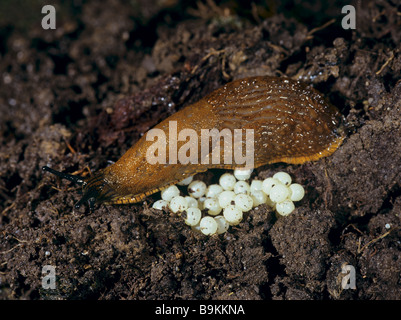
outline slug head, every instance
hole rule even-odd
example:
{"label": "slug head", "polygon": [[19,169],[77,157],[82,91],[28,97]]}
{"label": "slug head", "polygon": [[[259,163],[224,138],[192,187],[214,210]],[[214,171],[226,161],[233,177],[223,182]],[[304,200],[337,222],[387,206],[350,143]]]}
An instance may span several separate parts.
{"label": "slug head", "polygon": [[105,188],[106,184],[103,176],[102,171],[97,172],[94,176],[88,178],[84,178],[80,176],[76,175],[72,175],[55,170],[47,166],[43,166],[41,170],[49,172],[59,177],[70,181],[83,187],[83,195],[81,199],[75,204],[75,208],[79,208],[83,203],[87,202],[91,211],[94,209],[94,205],[96,201],[102,202],[106,202],[111,199],[112,192],[109,190],[107,191],[105,190],[110,188]]}

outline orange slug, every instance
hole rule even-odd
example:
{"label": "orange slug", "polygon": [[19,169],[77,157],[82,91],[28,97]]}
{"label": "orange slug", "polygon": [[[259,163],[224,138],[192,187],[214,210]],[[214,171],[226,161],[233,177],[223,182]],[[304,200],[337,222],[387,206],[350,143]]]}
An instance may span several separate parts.
{"label": "orange slug", "polygon": [[[285,78],[260,76],[242,79],[231,82],[216,90],[195,103],[180,110],[154,127],[163,131],[167,139],[165,145],[167,162],[150,164],[146,156],[149,148],[154,147],[154,141],[147,141],[146,134],[115,163],[97,172],[89,178],[84,178],[59,172],[46,166],[42,169],[82,185],[84,194],[76,207],[87,201],[91,209],[96,201],[111,204],[120,204],[135,203],[152,194],[187,177],[211,168],[222,168],[231,169],[243,167],[243,163],[214,164],[203,161],[211,155],[200,152],[202,129],[232,130],[237,129],[253,129],[253,165],[254,169],[263,165],[279,162],[299,164],[331,155],[340,145],[344,139],[343,118],[338,109],[331,104],[316,90],[301,82]],[[194,144],[199,152],[198,161],[192,161],[186,164],[169,161],[172,157],[169,152],[170,145],[178,149],[188,143],[185,139],[169,141],[169,124],[176,124],[176,130],[191,129],[200,139]],[[225,152],[222,146],[221,155]]]}

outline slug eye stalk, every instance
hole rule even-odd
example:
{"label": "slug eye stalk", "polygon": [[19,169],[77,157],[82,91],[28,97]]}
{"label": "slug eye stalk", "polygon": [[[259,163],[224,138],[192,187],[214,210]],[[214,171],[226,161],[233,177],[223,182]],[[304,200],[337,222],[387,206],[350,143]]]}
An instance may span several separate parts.
{"label": "slug eye stalk", "polygon": [[[51,173],[62,179],[65,179],[82,186],[84,194],[80,200],[75,204],[75,208],[79,208],[83,203],[87,202],[91,211],[94,209],[94,205],[97,200],[105,201],[109,199],[103,192],[104,184],[103,175],[99,173],[87,179],[77,175],[72,175],[55,170],[47,166],[42,167],[42,171],[43,170]],[[108,195],[112,192],[108,192],[107,195]]]}
{"label": "slug eye stalk", "polygon": [[[83,187],[84,189],[87,184],[87,182],[85,182],[83,178],[77,175],[72,175],[55,170],[47,166],[43,166],[41,170],[49,172],[51,173],[62,179],[65,179],[70,181]],[[88,201],[89,207],[91,211],[94,208],[95,198],[94,196],[88,193],[87,193],[75,204],[75,208],[80,208],[81,204],[85,202],[86,201]]]}
{"label": "slug eye stalk", "polygon": [[49,172],[63,179],[65,179],[77,184],[81,186],[84,186],[86,183],[82,177],[74,175],[72,175],[55,170],[47,166],[43,166],[41,170]]}

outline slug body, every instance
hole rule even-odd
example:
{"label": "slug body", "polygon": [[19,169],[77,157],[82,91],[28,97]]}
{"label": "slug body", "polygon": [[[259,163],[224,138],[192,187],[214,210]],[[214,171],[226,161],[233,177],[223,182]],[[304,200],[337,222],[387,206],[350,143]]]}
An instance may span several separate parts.
{"label": "slug body", "polygon": [[[231,169],[244,166],[234,162],[227,164],[205,164],[204,157],[211,156],[200,152],[202,129],[230,129],[254,129],[254,168],[267,164],[279,162],[298,164],[328,156],[334,152],[343,141],[342,116],[336,107],[330,104],[319,92],[303,83],[289,79],[263,76],[242,79],[231,82],[216,90],[199,101],[177,112],[154,127],[163,131],[167,139],[166,147],[167,163],[150,164],[146,156],[148,150],[156,142],[147,140],[146,134],[114,164],[96,173],[88,179],[81,178],[84,194],[78,205],[86,201],[92,206],[95,201],[115,204],[134,203],[153,193],[158,191],[187,177],[211,168],[224,168]],[[176,123],[177,132],[186,129],[193,129],[199,138],[197,145],[199,149],[198,163],[171,163],[169,153],[170,123]],[[187,141],[176,141],[176,146],[179,150]]]}

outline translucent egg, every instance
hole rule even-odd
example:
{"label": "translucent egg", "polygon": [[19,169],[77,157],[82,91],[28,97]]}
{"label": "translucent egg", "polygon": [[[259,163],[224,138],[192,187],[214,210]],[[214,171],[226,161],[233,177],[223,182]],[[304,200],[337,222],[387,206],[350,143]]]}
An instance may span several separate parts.
{"label": "translucent egg", "polygon": [[260,205],[266,203],[268,197],[264,192],[260,190],[257,190],[253,192],[252,191],[251,195],[253,202],[253,207],[259,206]]}
{"label": "translucent egg", "polygon": [[208,214],[214,216],[218,215],[222,210],[222,208],[219,204],[219,202],[217,198],[207,198],[204,202],[204,209],[208,209]]}
{"label": "translucent egg", "polygon": [[286,200],[282,202],[276,204],[276,209],[277,213],[283,216],[286,216],[293,212],[295,210],[295,206],[293,202],[290,200]]}
{"label": "translucent egg", "polygon": [[200,230],[203,234],[208,235],[215,234],[217,231],[218,224],[214,218],[210,216],[205,216],[207,217],[203,217],[200,221]]}
{"label": "translucent egg", "polygon": [[231,204],[234,200],[236,195],[233,191],[223,191],[223,192],[219,194],[218,199],[220,206],[220,207],[224,208]]}
{"label": "translucent egg", "polygon": [[163,210],[163,208],[168,208],[169,206],[169,202],[165,200],[157,200],[157,201],[153,203],[152,208],[158,209],[159,210]]}
{"label": "translucent egg", "polygon": [[224,217],[220,215],[215,217],[214,218],[217,223],[217,229],[216,233],[219,234],[225,233],[228,229],[229,227],[229,223],[227,221]]}
{"label": "translucent egg", "polygon": [[233,188],[234,193],[239,194],[248,194],[250,192],[250,188],[249,184],[245,181],[237,181],[234,186],[234,190]]}
{"label": "translucent egg", "polygon": [[263,192],[264,192],[268,195],[269,195],[271,190],[275,185],[280,184],[282,184],[279,181],[273,178],[270,177],[264,180],[263,179],[262,188]]}
{"label": "translucent egg", "polygon": [[197,208],[199,207],[198,200],[194,198],[189,196],[185,196],[185,200],[187,201],[188,207],[189,208]]}
{"label": "translucent egg", "polygon": [[250,185],[250,192],[251,194],[256,191],[262,191],[262,189],[263,181],[259,180],[253,180]]}
{"label": "translucent egg", "polygon": [[253,201],[251,197],[249,195],[243,194],[237,194],[234,200],[235,202],[235,206],[237,207],[244,212],[246,212],[252,209],[253,205]]}
{"label": "translucent egg", "polygon": [[193,176],[189,176],[191,177],[188,177],[184,179],[177,183],[178,185],[183,186],[189,185],[193,180]]}
{"label": "translucent egg", "polygon": [[304,197],[305,193],[305,191],[302,185],[295,183],[293,184],[291,184],[289,188],[291,189],[292,193],[290,197],[290,200],[295,201],[299,201]]}
{"label": "translucent egg", "polygon": [[185,220],[184,220],[187,225],[191,226],[195,226],[200,222],[202,214],[200,209],[196,208],[188,208],[186,211],[186,216]]}
{"label": "translucent egg", "polygon": [[233,173],[236,179],[241,181],[246,180],[248,180],[250,178],[253,171],[253,169],[235,169]]}
{"label": "translucent egg", "polygon": [[284,185],[280,183],[275,185],[271,188],[269,196],[272,201],[278,203],[282,202],[287,199],[290,194],[289,188]]}
{"label": "translucent egg", "polygon": [[205,196],[208,198],[214,198],[218,196],[223,190],[222,186],[218,184],[211,184],[213,185],[209,185],[207,188]]}
{"label": "translucent egg", "polygon": [[181,212],[182,212],[188,209],[188,204],[185,198],[181,196],[175,196],[170,202],[169,206],[172,212],[176,213]]}
{"label": "translucent egg", "polygon": [[179,195],[180,193],[180,192],[177,186],[173,185],[172,185],[161,191],[161,196],[163,200],[167,201],[171,201],[171,199]]}
{"label": "translucent egg", "polygon": [[273,179],[275,179],[279,181],[286,186],[288,186],[290,185],[292,181],[291,177],[288,173],[284,172],[277,172],[277,173],[273,175]]}
{"label": "translucent egg", "polygon": [[234,186],[236,182],[236,179],[233,174],[227,173],[226,173],[222,175],[219,180],[219,184],[221,185],[224,190],[228,190],[229,191],[234,189]]}
{"label": "translucent egg", "polygon": [[229,205],[224,209],[223,214],[224,217],[230,225],[237,225],[242,221],[243,217],[243,213],[241,209],[234,205]]}
{"label": "translucent egg", "polygon": [[198,198],[202,197],[205,193],[207,188],[206,184],[202,181],[198,180],[195,180],[189,184],[188,189],[189,194],[193,197]]}

